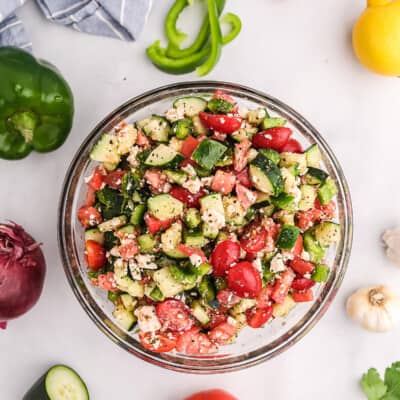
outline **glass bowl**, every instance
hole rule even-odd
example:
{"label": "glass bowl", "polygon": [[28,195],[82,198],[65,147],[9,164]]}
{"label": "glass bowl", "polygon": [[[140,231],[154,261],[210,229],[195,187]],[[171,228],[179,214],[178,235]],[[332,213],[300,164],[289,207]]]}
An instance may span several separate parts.
{"label": "glass bowl", "polygon": [[[155,89],[130,100],[112,112],[95,127],[78,150],[67,172],[61,195],[58,230],[61,255],[66,275],[78,300],[89,316],[108,337],[121,347],[144,360],[159,366],[178,371],[203,374],[208,373],[218,373],[242,369],[265,361],[288,349],[306,334],[324,314],[333,300],[339,288],[346,270],[352,244],[352,210],[349,190],[341,168],[332,151],[317,130],[300,115],[282,102],[259,91],[232,83],[201,81],[174,84]],[[102,290],[97,289],[90,284],[84,260],[84,231],[76,218],[77,210],[83,203],[86,191],[84,177],[90,175],[96,163],[89,160],[89,152],[102,134],[111,130],[122,121],[132,122],[155,113],[162,113],[169,109],[173,100],[177,97],[195,95],[208,96],[217,89],[221,89],[236,98],[240,106],[251,108],[260,106],[265,107],[275,116],[284,117],[295,131],[295,136],[305,147],[316,142],[321,149],[324,165],[337,184],[338,221],[341,225],[342,236],[340,242],[326,254],[331,270],[328,282],[316,288],[314,302],[298,304],[285,319],[276,319],[263,328],[257,329],[246,328],[240,332],[236,343],[220,347],[219,353],[212,355],[191,356],[177,353],[153,353],[143,348],[134,333],[126,331],[116,323],[112,315],[112,305]]]}

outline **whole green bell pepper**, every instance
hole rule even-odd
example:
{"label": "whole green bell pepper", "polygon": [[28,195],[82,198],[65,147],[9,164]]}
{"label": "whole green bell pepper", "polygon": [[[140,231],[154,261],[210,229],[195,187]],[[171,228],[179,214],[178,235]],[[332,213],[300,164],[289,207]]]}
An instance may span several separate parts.
{"label": "whole green bell pepper", "polygon": [[1,47],[0,52],[0,158],[12,160],[25,158],[31,151],[48,152],[55,150],[63,144],[71,130],[74,112],[73,97],[70,87],[58,71],[47,62],[35,59],[30,53],[14,47]]}

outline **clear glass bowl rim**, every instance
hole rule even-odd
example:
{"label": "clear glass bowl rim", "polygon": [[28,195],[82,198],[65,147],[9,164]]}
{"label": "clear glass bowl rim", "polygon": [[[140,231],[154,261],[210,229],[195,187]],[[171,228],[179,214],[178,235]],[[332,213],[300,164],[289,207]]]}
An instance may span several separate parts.
{"label": "clear glass bowl rim", "polygon": [[[82,307],[100,330],[121,347],[148,362],[172,370],[200,374],[208,374],[235,371],[261,363],[283,352],[300,340],[318,321],[322,317],[333,300],[340,286],[347,268],[351,250],[353,233],[353,217],[351,200],[348,186],[342,170],[334,154],[320,134],[305,118],[281,101],[260,91],[245,86],[227,82],[213,81],[189,81],[167,85],[146,92],[129,100],[106,116],[89,134],[77,151],[67,171],[60,197],[58,219],[58,237],[59,249],[65,273],[72,289]],[[120,120],[125,119],[120,116],[135,107],[139,109],[158,100],[180,96],[185,93],[211,93],[216,89],[222,89],[233,95],[241,94],[241,96],[257,103],[263,102],[271,104],[289,117],[291,122],[308,135],[318,144],[336,177],[342,199],[342,206],[344,226],[341,245],[336,254],[337,271],[333,281],[326,285],[323,293],[292,331],[290,335],[286,334],[271,343],[243,356],[232,359],[229,363],[221,362],[214,358],[209,360],[205,358],[191,362],[182,357],[147,351],[134,341],[109,319],[91,296],[74,268],[76,262],[72,251],[68,251],[74,245],[71,230],[71,209],[74,196],[73,187],[79,177],[80,168],[87,160],[87,153],[100,135]]]}

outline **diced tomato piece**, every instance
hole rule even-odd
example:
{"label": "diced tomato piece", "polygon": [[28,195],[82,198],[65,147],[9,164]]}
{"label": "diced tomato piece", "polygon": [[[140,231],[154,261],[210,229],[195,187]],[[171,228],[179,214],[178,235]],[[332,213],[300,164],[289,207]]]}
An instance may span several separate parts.
{"label": "diced tomato piece", "polygon": [[262,219],[262,225],[267,231],[270,236],[275,240],[278,236],[280,232],[280,224],[277,224],[272,218],[268,217]]}
{"label": "diced tomato piece", "polygon": [[199,115],[201,121],[206,127],[215,131],[228,134],[232,133],[238,130],[241,126],[242,122],[242,118],[239,116],[230,116],[223,114],[211,114],[204,112],[200,112]]}
{"label": "diced tomato piece", "polygon": [[120,189],[122,184],[122,180],[123,176],[128,172],[124,170],[117,170],[112,172],[111,172],[105,176],[104,176],[103,180],[110,188],[115,189]]}
{"label": "diced tomato piece", "polygon": [[282,304],[289,291],[289,290],[296,275],[295,274],[289,267],[287,270],[282,273],[280,279],[276,280],[276,282],[273,287],[272,294],[271,296],[274,301],[279,304]]}
{"label": "diced tomato piece", "polygon": [[207,194],[204,190],[205,189],[201,189],[196,193],[194,194],[187,190],[187,189],[177,185],[174,185],[171,189],[169,193],[170,195],[184,203],[187,207],[192,207],[199,208],[200,204],[199,199]]}
{"label": "diced tomato piece", "polygon": [[322,218],[323,214],[324,213],[320,210],[316,209],[309,209],[311,210],[304,211],[300,211],[297,215],[297,225],[302,231],[306,230],[311,227],[314,223]]}
{"label": "diced tomato piece", "polygon": [[146,181],[151,187],[153,189],[158,192],[162,192],[164,186],[167,181],[167,175],[163,174],[161,170],[157,169],[150,169],[145,172],[144,177]]}
{"label": "diced tomato piece", "polygon": [[139,332],[139,338],[141,343],[143,347],[151,351],[161,353],[165,352],[169,352],[175,349],[176,343],[176,339],[175,335],[166,333],[167,334],[163,334],[158,332]]}
{"label": "diced tomato piece", "polygon": [[236,179],[235,175],[233,173],[229,172],[225,172],[221,170],[217,170],[214,177],[212,181],[211,188],[214,191],[219,192],[225,195],[231,193],[235,185]]}
{"label": "diced tomato piece", "polygon": [[292,138],[290,138],[285,145],[281,148],[281,152],[301,153],[303,152],[303,149],[301,145],[296,139]]}
{"label": "diced tomato piece", "polygon": [[247,227],[243,235],[240,240],[240,244],[243,249],[247,252],[256,253],[264,249],[267,243],[268,233],[260,224],[256,222]]}
{"label": "diced tomato piece", "polygon": [[84,205],[87,206],[94,206],[96,202],[96,192],[93,188],[89,187],[88,187],[85,199]]}
{"label": "diced tomato piece", "polygon": [[227,94],[223,91],[219,89],[217,89],[214,93],[212,97],[212,99],[222,99],[227,101],[233,104],[236,104],[235,100],[229,95]]}
{"label": "diced tomato piece", "polygon": [[177,250],[181,251],[184,254],[189,257],[193,255],[197,255],[201,257],[202,261],[202,262],[206,263],[208,261],[207,258],[202,250],[199,248],[194,247],[185,245],[181,243],[177,246]]}
{"label": "diced tomato piece", "polygon": [[208,334],[209,338],[214,342],[219,344],[222,345],[228,344],[235,336],[237,332],[237,328],[231,324],[227,322],[223,322],[211,330]]}
{"label": "diced tomato piece", "polygon": [[251,188],[252,186],[252,182],[251,182],[248,170],[248,168],[246,168],[239,172],[240,173],[235,172],[236,177],[239,182],[244,186],[248,188]]}
{"label": "diced tomato piece", "polygon": [[314,297],[312,289],[306,289],[308,290],[298,291],[294,291],[292,295],[293,296],[293,300],[298,303],[301,302],[305,302],[312,301]]}
{"label": "diced tomato piece", "polygon": [[212,354],[217,352],[217,346],[213,343],[211,341],[206,334],[200,333],[198,328],[193,328],[188,331],[184,332],[178,339],[176,346],[176,350],[181,353],[196,355],[199,354]]}
{"label": "diced tomato piece", "polygon": [[78,210],[77,215],[81,225],[87,228],[95,226],[102,222],[102,218],[101,215],[97,209],[91,206],[83,206]]}
{"label": "diced tomato piece", "polygon": [[320,211],[324,214],[319,218],[324,219],[328,219],[326,220],[332,219],[335,215],[336,209],[336,205],[334,201],[333,200],[329,203],[325,205],[322,206],[320,203],[318,198],[316,198],[315,203],[315,208]]}
{"label": "diced tomato piece", "polygon": [[314,272],[315,266],[313,263],[304,260],[299,257],[297,257],[290,261],[290,267],[297,273],[301,275],[302,275]]}
{"label": "diced tomato piece", "polygon": [[259,294],[262,288],[262,282],[260,274],[258,270],[249,262],[244,261],[239,263],[235,266],[228,270],[227,277],[228,283],[228,287],[237,295],[244,298],[256,298]]}
{"label": "diced tomato piece", "polygon": [[217,299],[221,305],[225,307],[230,308],[237,304],[241,301],[241,298],[235,295],[232,291],[232,290],[225,288],[218,292],[217,297]]}
{"label": "diced tomato piece", "polygon": [[156,218],[149,213],[146,213],[144,217],[145,222],[149,232],[153,234],[157,233],[161,230],[165,230],[169,228],[172,223],[175,222],[173,218],[162,221]]}
{"label": "diced tomato piece", "polygon": [[252,139],[252,143],[254,147],[259,148],[270,148],[279,151],[285,146],[289,139],[292,133],[292,129],[285,127],[273,127],[275,128],[270,128],[266,130],[255,134]]}
{"label": "diced tomato piece", "polygon": [[188,307],[181,301],[174,299],[168,299],[156,305],[156,313],[162,325],[164,330],[168,330],[176,332],[186,331],[192,328],[194,324],[194,321],[190,314]]}
{"label": "diced tomato piece", "polygon": [[226,240],[218,243],[211,254],[210,258],[210,262],[213,267],[213,275],[219,277],[224,276],[227,270],[237,263],[239,261],[241,248],[239,244],[230,240]]}
{"label": "diced tomato piece", "polygon": [[257,307],[260,308],[266,308],[270,306],[271,304],[271,297],[273,289],[272,286],[268,286],[268,285],[263,288],[257,298]]}
{"label": "diced tomato piece", "polygon": [[234,155],[233,160],[234,170],[238,172],[242,171],[246,166],[248,161],[248,151],[251,147],[252,146],[252,142],[250,140],[246,139],[239,143],[235,144],[234,151]]}
{"label": "diced tomato piece", "polygon": [[254,307],[246,311],[246,319],[249,326],[253,328],[259,328],[261,327],[267,322],[271,319],[273,311],[273,306],[271,305],[264,308],[262,308]]}
{"label": "diced tomato piece", "polygon": [[299,291],[309,289],[311,288],[315,285],[315,281],[305,278],[298,278],[293,281],[292,286],[291,284],[292,289]]}
{"label": "diced tomato piece", "polygon": [[97,286],[101,289],[109,291],[116,291],[120,290],[116,287],[115,281],[115,277],[113,272],[106,272],[108,273],[98,275],[97,280]]}
{"label": "diced tomato piece", "polygon": [[257,201],[257,193],[250,190],[238,182],[236,185],[236,193],[244,209],[246,210]]}
{"label": "diced tomato piece", "polygon": [[121,256],[124,260],[128,260],[135,256],[135,255],[139,253],[139,248],[136,240],[134,239],[130,239],[130,240],[123,244],[124,245],[119,246],[119,251]]}
{"label": "diced tomato piece", "polygon": [[106,260],[105,251],[104,247],[98,242],[92,240],[88,240],[85,244],[85,253],[88,265],[90,269],[95,271],[101,268],[105,265]]}
{"label": "diced tomato piece", "polygon": [[204,328],[205,329],[210,330],[214,328],[218,325],[226,321],[228,316],[219,309],[220,310],[216,310],[211,308],[208,311],[208,313],[210,320],[207,324],[203,326]]}
{"label": "diced tomato piece", "polygon": [[146,148],[150,147],[150,141],[148,137],[141,131],[139,130],[137,133],[136,145]]}
{"label": "diced tomato piece", "polygon": [[103,178],[104,180],[105,173],[106,175],[104,168],[103,168],[99,166],[97,167],[96,167],[87,183],[87,185],[95,191],[99,190],[103,187],[104,183]]}
{"label": "diced tomato piece", "polygon": [[208,390],[197,393],[184,399],[185,400],[238,400],[237,398],[222,390],[218,389],[211,389],[213,390]]}
{"label": "diced tomato piece", "polygon": [[186,159],[190,158],[192,154],[199,144],[201,142],[197,139],[190,135],[185,138],[185,139],[182,145],[182,147],[180,152]]}
{"label": "diced tomato piece", "polygon": [[292,255],[296,258],[296,257],[300,257],[303,251],[303,238],[301,234],[300,234],[292,250],[291,251]]}

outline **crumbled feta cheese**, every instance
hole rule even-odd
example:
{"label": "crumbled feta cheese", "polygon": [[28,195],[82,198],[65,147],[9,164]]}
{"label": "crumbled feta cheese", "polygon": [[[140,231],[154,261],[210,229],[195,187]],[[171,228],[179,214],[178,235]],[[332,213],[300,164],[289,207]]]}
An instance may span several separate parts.
{"label": "crumbled feta cheese", "polygon": [[311,260],[311,256],[310,255],[307,251],[303,250],[301,254],[301,258],[306,261],[310,261]]}
{"label": "crumbled feta cheese", "polygon": [[203,263],[202,258],[202,257],[197,254],[192,254],[189,258],[190,261],[192,265],[194,265],[196,267],[200,266]]}
{"label": "crumbled feta cheese", "polygon": [[148,254],[139,254],[135,257],[138,267],[141,269],[157,269],[157,266],[154,261],[154,255]]}
{"label": "crumbled feta cheese", "polygon": [[138,161],[137,161],[136,157],[141,150],[140,147],[135,145],[134,147],[133,145],[127,158],[127,162],[128,160],[129,164],[135,167],[139,165]]}
{"label": "crumbled feta cheese", "polygon": [[294,200],[295,204],[298,204],[302,197],[302,193],[300,189],[296,186],[295,186],[291,192],[289,193],[294,196]]}
{"label": "crumbled feta cheese", "polygon": [[283,258],[281,254],[276,254],[271,261],[270,266],[270,271],[274,273],[282,272],[282,271],[286,270],[286,266],[283,260]]}
{"label": "crumbled feta cheese", "polygon": [[263,269],[262,264],[262,259],[258,257],[253,261],[253,266],[260,272],[262,272]]}
{"label": "crumbled feta cheese", "polygon": [[236,319],[232,318],[234,317],[228,316],[227,321],[230,325],[235,326],[237,325],[237,323]]}
{"label": "crumbled feta cheese", "polygon": [[183,141],[180,140],[175,137],[173,137],[170,139],[169,146],[170,147],[175,150],[175,151],[180,152],[182,148]]}
{"label": "crumbled feta cheese", "polygon": [[281,252],[283,261],[285,261],[292,260],[294,257],[293,253],[289,250],[284,250]]}
{"label": "crumbled feta cheese", "polygon": [[195,194],[199,192],[203,185],[200,179],[198,178],[194,178],[196,179],[189,179],[182,184],[182,187],[186,188],[190,193]]}
{"label": "crumbled feta cheese", "polygon": [[153,332],[158,330],[161,328],[161,324],[159,320],[156,315],[156,311],[154,306],[140,306],[135,310],[135,314],[138,319],[138,323],[140,331],[145,332]]}
{"label": "crumbled feta cheese", "polygon": [[131,275],[134,280],[140,280],[142,279],[142,275],[137,263],[133,260],[130,260],[128,264]]}
{"label": "crumbled feta cheese", "polygon": [[180,169],[185,172],[190,176],[193,177],[195,177],[197,174],[193,166],[189,164],[186,165]]}
{"label": "crumbled feta cheese", "polygon": [[111,256],[117,257],[121,257],[120,256],[119,246],[113,246],[115,247],[111,248],[109,252]]}
{"label": "crumbled feta cheese", "polygon": [[162,189],[162,193],[169,193],[172,187],[172,185],[168,182],[167,182],[163,185]]}
{"label": "crumbled feta cheese", "polygon": [[201,177],[201,181],[204,186],[211,187],[212,183],[213,177],[203,177],[202,179]]}
{"label": "crumbled feta cheese", "polygon": [[209,225],[210,229],[213,230],[218,230],[224,227],[225,225],[225,216],[216,210],[212,209],[210,209],[204,211],[201,217],[204,222]]}
{"label": "crumbled feta cheese", "polygon": [[249,111],[249,109],[245,107],[239,107],[238,112],[238,113],[241,117],[245,119],[246,118]]}
{"label": "crumbled feta cheese", "polygon": [[117,258],[114,263],[114,272],[116,277],[123,277],[127,275],[128,271],[128,266],[126,262],[121,258]]}
{"label": "crumbled feta cheese", "polygon": [[183,119],[185,110],[184,107],[180,106],[182,107],[173,108],[169,109],[165,114],[166,119],[171,122],[174,122],[180,119]]}

